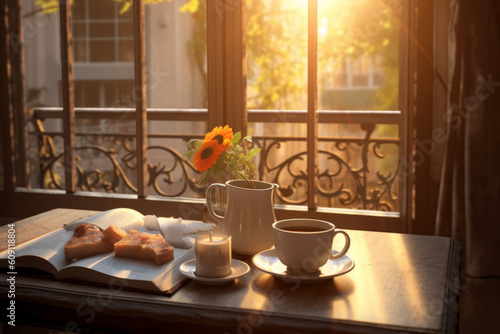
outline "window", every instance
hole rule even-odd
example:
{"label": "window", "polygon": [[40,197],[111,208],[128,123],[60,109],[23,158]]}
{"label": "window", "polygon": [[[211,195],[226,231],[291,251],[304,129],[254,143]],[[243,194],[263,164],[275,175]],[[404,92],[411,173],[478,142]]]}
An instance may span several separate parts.
{"label": "window", "polygon": [[[293,119],[292,109],[311,112],[310,101],[317,98],[315,109],[319,113],[317,158],[308,154],[305,119],[273,125],[263,122],[249,124],[249,131],[256,134],[257,143],[262,146],[265,163],[262,169],[264,176],[282,185],[278,197],[283,204],[306,204],[310,207],[370,210],[400,212],[398,165],[401,112],[398,99],[399,63],[399,34],[398,23],[401,2],[388,3],[380,0],[324,1],[276,1],[248,1],[247,43],[248,47],[248,109],[270,109],[271,119],[273,110],[282,110]],[[308,198],[309,168],[308,161],[314,157],[317,170],[317,199]],[[313,26],[308,26],[308,11],[313,3],[318,5],[317,17]],[[311,51],[317,65],[317,78],[310,75],[311,71],[307,66]],[[316,36],[317,49],[307,48],[312,31]],[[308,91],[318,91],[311,95]]]}
{"label": "window", "polygon": [[79,80],[75,82],[75,99],[76,97],[75,105],[82,107],[127,107],[127,103],[122,97],[130,93],[133,89],[133,80],[113,80],[115,81],[108,80],[104,81],[98,80]]}
{"label": "window", "polygon": [[[101,208],[87,191],[102,191],[101,204],[134,206],[138,209],[162,207],[158,213],[185,215],[179,204],[195,207],[203,204],[203,189],[196,184],[196,172],[181,160],[185,141],[216,125],[231,124],[235,129],[250,133],[263,149],[258,159],[259,178],[280,183],[277,211],[284,215],[308,215],[328,219],[336,219],[353,228],[404,230],[406,206],[407,180],[400,179],[398,158],[406,154],[407,118],[404,101],[406,88],[399,80],[406,72],[399,72],[400,50],[405,50],[395,17],[406,21],[409,10],[399,1],[258,1],[188,1],[196,6],[183,8],[188,14],[179,12],[180,3],[166,2],[162,6],[174,6],[176,15],[186,15],[181,19],[156,12],[151,21],[144,23],[150,35],[159,28],[157,36],[176,36],[180,29],[176,22],[188,22],[193,36],[184,40],[167,38],[166,42],[186,46],[180,58],[193,69],[174,73],[177,62],[155,68],[165,51],[146,39],[136,40],[136,53],[140,42],[148,52],[143,62],[133,57],[133,16],[140,17],[131,9],[120,14],[123,3],[103,0],[75,1],[72,24],[74,42],[74,60],[75,72],[74,83],[77,126],[87,116],[100,134],[99,138],[117,146],[106,146],[92,165],[91,154],[84,155],[80,150],[89,144],[75,139],[96,136],[85,130],[71,134],[71,125],[64,121],[60,109],[35,109],[33,121],[37,127],[28,129],[23,144],[39,147],[37,155],[46,160],[30,165],[29,170],[42,170],[38,182],[18,183],[16,192],[25,196],[50,196],[42,189],[51,188],[66,190],[56,193],[65,204]],[[68,184],[68,167],[63,160],[63,148],[78,159],[80,167],[73,170],[77,189]],[[107,132],[106,122],[134,121],[139,123],[125,131]],[[147,64],[131,88],[131,66],[120,72],[116,66],[130,66],[133,60],[136,70]],[[175,103],[167,109],[162,99],[166,95],[174,99],[182,95],[185,102]],[[147,96],[149,111],[145,122],[145,107],[135,101],[138,96]],[[51,119],[59,126],[53,132],[39,126]],[[58,166],[58,185],[51,179],[54,166]],[[112,167],[106,170],[98,166],[104,157]],[[341,20],[332,17],[335,11],[347,13]],[[118,99],[123,102],[123,96],[133,97],[123,104],[112,104]],[[72,150],[62,138],[78,143]],[[26,187],[43,188],[34,195]],[[139,158],[145,151],[148,156],[147,163]],[[61,90],[63,97],[68,92],[63,83]],[[141,7],[138,0],[133,6],[136,11]],[[180,82],[189,83],[179,90]],[[80,107],[95,107],[89,111]]]}
{"label": "window", "polygon": [[73,17],[72,23],[74,54],[74,62],[133,62],[133,23],[131,10],[120,14],[119,3],[111,1],[93,0],[84,0],[82,1],[76,1],[72,9]]}
{"label": "window", "polygon": [[[133,88],[133,21],[131,10],[121,12],[119,3],[111,1],[90,0],[74,1],[72,8],[72,43],[75,66],[75,107],[122,107],[127,105],[119,97],[128,94]],[[45,57],[50,59],[54,56],[49,54]]]}

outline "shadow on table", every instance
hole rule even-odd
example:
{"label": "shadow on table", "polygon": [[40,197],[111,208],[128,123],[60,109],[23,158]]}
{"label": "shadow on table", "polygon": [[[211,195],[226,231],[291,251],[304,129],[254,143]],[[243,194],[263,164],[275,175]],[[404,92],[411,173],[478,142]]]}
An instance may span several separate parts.
{"label": "shadow on table", "polygon": [[251,288],[255,293],[267,296],[276,311],[286,311],[301,310],[316,316],[326,316],[334,313],[334,306],[342,305],[342,313],[348,315],[352,313],[348,296],[353,293],[355,289],[355,285],[352,279],[348,276],[337,277],[333,279],[321,282],[313,283],[305,283],[298,280],[284,280],[276,278],[270,275],[262,275],[252,283]]}

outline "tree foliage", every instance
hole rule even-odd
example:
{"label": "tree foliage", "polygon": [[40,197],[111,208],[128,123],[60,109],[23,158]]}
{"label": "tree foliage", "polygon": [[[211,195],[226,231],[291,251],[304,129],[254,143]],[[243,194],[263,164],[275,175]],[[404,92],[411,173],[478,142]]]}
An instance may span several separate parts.
{"label": "tree foliage", "polygon": [[[307,1],[267,0],[247,0],[248,18],[247,40],[249,88],[249,108],[266,109],[305,109],[307,89]],[[373,106],[376,109],[397,109],[398,83],[398,46],[399,30],[395,16],[400,9],[400,1],[364,0],[339,1],[335,0],[319,0],[318,11],[318,68],[320,76],[331,75],[335,70],[339,70],[343,62],[367,55],[381,62],[373,64],[383,69],[385,83],[375,94]]]}
{"label": "tree foliage", "polygon": [[[307,101],[307,0],[246,0],[247,19],[248,89],[248,109],[305,109]],[[374,94],[373,109],[396,109],[398,97],[398,49],[399,29],[396,18],[401,5],[401,0],[319,0],[318,21],[318,68],[322,77],[331,75],[342,66],[343,62],[367,55],[380,60],[375,65],[383,69],[384,83]],[[187,43],[188,51],[201,76],[206,89],[207,76],[205,62],[207,49],[206,34],[206,0],[144,0],[148,4],[179,1],[179,11],[189,14],[193,21],[193,36]],[[41,10],[47,12],[57,11],[58,0],[34,0]],[[108,0],[121,3],[120,12],[123,13],[131,9],[134,0]],[[204,95],[204,104],[208,101]]]}

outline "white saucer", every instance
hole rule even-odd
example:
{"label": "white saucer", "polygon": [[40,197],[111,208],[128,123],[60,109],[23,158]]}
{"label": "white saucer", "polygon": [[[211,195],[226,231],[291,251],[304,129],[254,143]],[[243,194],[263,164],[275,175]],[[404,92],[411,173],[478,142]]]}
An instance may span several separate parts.
{"label": "white saucer", "polygon": [[[319,268],[317,272],[313,273],[304,273],[296,274],[287,272],[287,267],[280,261],[274,248],[272,248],[259,253],[253,257],[253,262],[257,268],[276,277],[289,280],[298,280],[306,282],[314,282],[332,279],[334,277],[348,272],[354,268],[354,261],[346,255],[338,259],[329,259],[325,265]],[[338,253],[337,251],[332,251],[332,256]]]}
{"label": "white saucer", "polygon": [[243,262],[232,258],[231,264],[232,268],[232,273],[227,276],[219,278],[209,278],[196,276],[195,273],[196,266],[195,265],[195,258],[182,264],[179,269],[182,274],[186,277],[207,285],[219,285],[226,284],[231,282],[235,279],[244,275],[251,269],[245,262]]}

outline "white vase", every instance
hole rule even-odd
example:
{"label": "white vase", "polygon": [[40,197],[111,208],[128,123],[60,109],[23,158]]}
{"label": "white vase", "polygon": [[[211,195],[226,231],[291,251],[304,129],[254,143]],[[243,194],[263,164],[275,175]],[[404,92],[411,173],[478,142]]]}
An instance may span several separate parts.
{"label": "white vase", "polygon": [[[279,185],[262,181],[253,180],[249,181],[256,187],[254,189],[247,180],[229,180],[225,184],[219,183],[214,183],[207,188],[206,197],[208,211],[212,218],[219,223],[217,228],[223,233],[232,236],[232,250],[237,253],[247,255],[253,255],[263,250],[270,248],[274,244],[272,225],[276,220],[274,209],[274,194]],[[223,216],[215,212],[212,199],[215,190],[227,191],[227,208]]]}

